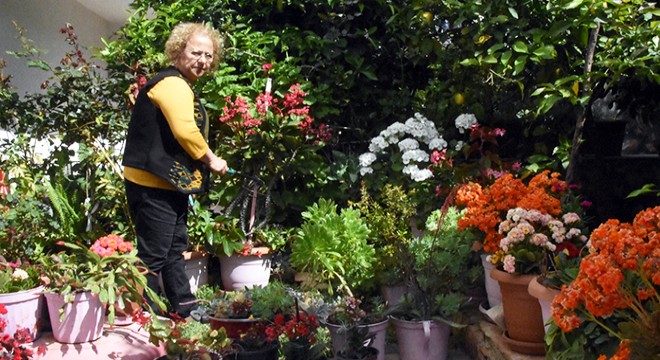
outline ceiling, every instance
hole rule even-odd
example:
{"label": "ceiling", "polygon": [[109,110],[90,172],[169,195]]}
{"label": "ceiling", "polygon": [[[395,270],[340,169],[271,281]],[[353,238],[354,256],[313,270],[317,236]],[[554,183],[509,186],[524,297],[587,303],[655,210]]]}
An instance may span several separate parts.
{"label": "ceiling", "polygon": [[105,19],[109,22],[115,24],[123,24],[128,18],[130,14],[129,4],[132,3],[132,0],[77,0],[78,3]]}

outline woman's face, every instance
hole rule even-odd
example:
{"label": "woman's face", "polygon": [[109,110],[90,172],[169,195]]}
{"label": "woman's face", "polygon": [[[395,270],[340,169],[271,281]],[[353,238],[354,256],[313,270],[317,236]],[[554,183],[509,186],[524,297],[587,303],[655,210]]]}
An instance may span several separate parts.
{"label": "woman's face", "polygon": [[189,40],[185,48],[174,65],[186,78],[193,82],[209,71],[214,55],[212,39],[202,34],[193,34]]}

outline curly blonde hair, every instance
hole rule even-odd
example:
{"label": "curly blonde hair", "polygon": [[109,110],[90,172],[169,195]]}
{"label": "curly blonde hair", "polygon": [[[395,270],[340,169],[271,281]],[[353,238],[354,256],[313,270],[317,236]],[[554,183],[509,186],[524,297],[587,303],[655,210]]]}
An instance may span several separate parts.
{"label": "curly blonde hair", "polygon": [[178,23],[173,29],[165,45],[167,55],[170,61],[174,64],[184,50],[185,50],[187,43],[193,35],[197,35],[199,34],[207,36],[213,42],[213,59],[209,69],[215,70],[223,54],[222,37],[220,33],[208,24],[202,23],[186,23]]}

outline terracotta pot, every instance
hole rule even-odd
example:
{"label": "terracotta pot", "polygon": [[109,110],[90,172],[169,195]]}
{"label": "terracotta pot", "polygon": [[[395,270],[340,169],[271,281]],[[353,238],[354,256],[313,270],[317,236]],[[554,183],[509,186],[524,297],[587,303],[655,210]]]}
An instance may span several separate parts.
{"label": "terracotta pot", "polygon": [[547,333],[549,326],[548,322],[551,317],[551,304],[555,297],[561,293],[560,290],[555,289],[545,286],[539,282],[539,278],[538,277],[529,282],[528,291],[530,295],[538,299],[539,305],[541,306],[542,316],[545,332]]}
{"label": "terracotta pot", "polygon": [[[389,319],[386,319],[378,323],[363,325],[359,327],[365,327],[369,329],[369,334],[375,334],[373,341],[370,345],[378,351],[377,360],[385,360],[385,346]],[[344,346],[346,342],[346,334],[340,332],[339,330],[342,326],[334,324],[329,323],[325,324],[328,328],[332,341],[333,354],[337,354]]]}
{"label": "terracotta pot", "polygon": [[448,345],[450,333],[450,328],[447,324],[437,321],[432,320],[428,321],[407,321],[393,318],[392,321],[396,330],[400,359],[403,360],[443,360],[447,359],[448,353]]}
{"label": "terracotta pot", "polygon": [[253,248],[253,255],[244,256],[238,254],[230,256],[221,256],[220,260],[222,284],[225,290],[234,290],[252,287],[256,285],[263,286],[268,285],[271,272],[271,260],[268,248]]}
{"label": "terracotta pot", "polygon": [[254,326],[265,323],[265,321],[260,319],[237,319],[225,318],[209,317],[210,325],[211,329],[213,330],[221,328],[224,328],[226,332],[228,337],[236,340],[240,339],[242,334],[245,334],[248,330]]}
{"label": "terracotta pot", "polygon": [[4,304],[8,314],[0,314],[0,318],[4,319],[7,323],[4,333],[12,337],[19,328],[26,330],[33,341],[37,339],[41,336],[42,320],[42,313],[44,305],[43,286],[40,286],[33,289],[10,293],[0,294],[0,304]]}
{"label": "terracotta pot", "polygon": [[[494,268],[491,274],[492,278],[498,281],[502,296],[502,300],[506,330],[505,337],[513,340],[509,345],[512,350],[527,354],[541,355],[545,353],[544,344],[544,339],[545,333],[543,323],[541,308],[537,299],[530,295],[528,291],[529,282],[536,278],[537,275],[525,275],[511,274]],[[524,343],[529,346],[518,346],[514,343]]]}
{"label": "terracotta pot", "polygon": [[[94,341],[102,335],[105,318],[105,308],[98,296],[89,292],[76,293],[71,303],[64,303],[64,297],[55,293],[44,293],[47,301],[53,336],[55,340],[61,343],[78,343]],[[63,314],[60,316],[60,309],[63,309]]]}

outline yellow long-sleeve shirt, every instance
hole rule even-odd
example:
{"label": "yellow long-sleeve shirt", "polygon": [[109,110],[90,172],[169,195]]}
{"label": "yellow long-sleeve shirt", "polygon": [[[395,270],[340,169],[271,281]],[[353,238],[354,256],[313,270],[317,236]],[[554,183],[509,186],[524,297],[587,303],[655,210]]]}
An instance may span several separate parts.
{"label": "yellow long-sleeve shirt", "polygon": [[[184,79],[176,76],[169,76],[160,81],[149,90],[148,95],[153,104],[162,111],[175,138],[185,151],[194,159],[199,159],[208,151],[209,147],[195,121],[194,106],[194,94]],[[171,190],[177,190],[168,181],[147,171],[127,166],[124,169],[124,176],[127,180],[143,186]]]}

